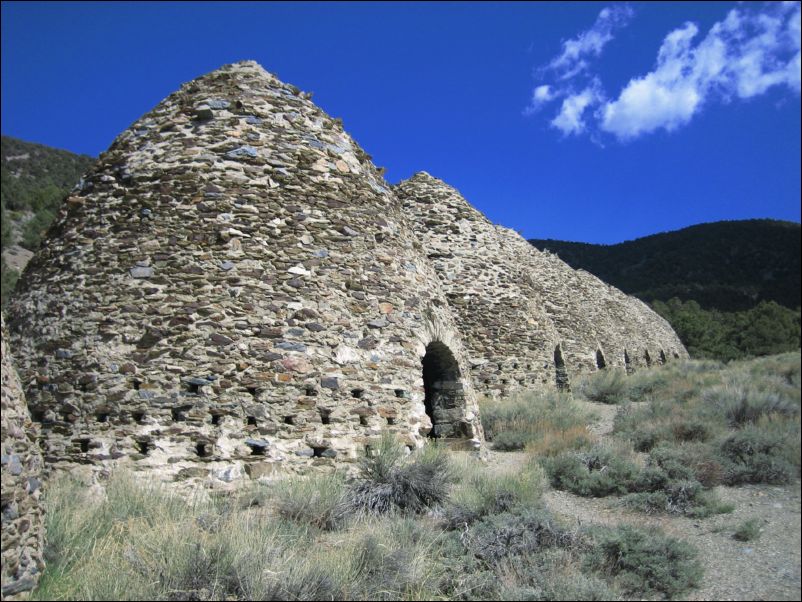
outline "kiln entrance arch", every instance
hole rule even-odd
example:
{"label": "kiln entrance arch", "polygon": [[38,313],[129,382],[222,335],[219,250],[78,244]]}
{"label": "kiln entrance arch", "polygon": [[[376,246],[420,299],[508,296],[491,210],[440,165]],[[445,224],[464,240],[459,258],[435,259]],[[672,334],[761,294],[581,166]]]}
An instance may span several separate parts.
{"label": "kiln entrance arch", "polygon": [[466,436],[461,427],[462,421],[465,411],[465,396],[461,380],[461,375],[457,361],[450,349],[443,342],[435,341],[427,346],[422,362],[425,397],[424,402],[426,412],[430,418],[433,426],[429,434],[431,438],[456,438]]}
{"label": "kiln entrance arch", "polygon": [[556,386],[558,390],[570,391],[570,388],[568,376],[560,344],[557,344],[554,350],[554,362],[555,368]]}

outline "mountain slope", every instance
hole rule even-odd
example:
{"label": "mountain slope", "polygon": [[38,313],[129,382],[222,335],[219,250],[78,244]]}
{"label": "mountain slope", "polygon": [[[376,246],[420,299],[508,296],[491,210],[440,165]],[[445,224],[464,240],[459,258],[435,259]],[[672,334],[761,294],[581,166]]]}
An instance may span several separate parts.
{"label": "mountain slope", "polygon": [[18,274],[39,244],[40,239],[54,218],[59,205],[69,191],[94,162],[92,157],[25,141],[2,135],[0,139],[0,203],[2,218],[2,297],[4,301],[12,288]]}
{"label": "mountain slope", "polygon": [[705,357],[725,360],[790,351],[800,348],[800,224],[773,220],[747,220],[701,224],[673,232],[663,233],[609,246],[550,240],[529,240],[538,249],[552,251],[574,268],[580,268],[647,302],[672,325],[692,357]]}
{"label": "mountain slope", "polygon": [[702,224],[671,232],[658,234],[614,245],[604,245],[533,239],[528,241],[539,249],[552,251],[574,268],[584,269],[626,292],[649,302],[657,300],[666,301],[676,297],[684,301],[695,300],[702,308],[732,311],[749,309],[761,301],[772,301],[789,308],[800,307],[800,224],[773,220],[744,220]]}

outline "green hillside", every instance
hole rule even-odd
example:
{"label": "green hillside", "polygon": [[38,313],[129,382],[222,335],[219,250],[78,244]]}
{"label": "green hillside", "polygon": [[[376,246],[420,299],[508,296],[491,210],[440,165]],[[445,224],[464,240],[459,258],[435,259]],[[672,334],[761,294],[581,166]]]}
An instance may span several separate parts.
{"label": "green hillside", "polygon": [[[55,217],[59,205],[69,191],[79,180],[82,174],[87,171],[95,160],[91,157],[20,140],[5,136],[0,139],[0,173],[2,180],[0,190],[0,209],[2,213],[2,246],[3,250],[15,244],[32,251],[37,248],[42,237]],[[2,265],[2,296],[4,301],[12,288],[18,274],[7,266],[4,258]]]}
{"label": "green hillside", "polygon": [[648,303],[671,323],[693,356],[728,359],[782,352],[800,348],[800,224],[774,220],[746,220],[708,223],[612,245],[602,245],[550,240],[529,240],[536,248],[552,251],[574,268],[581,268]]}

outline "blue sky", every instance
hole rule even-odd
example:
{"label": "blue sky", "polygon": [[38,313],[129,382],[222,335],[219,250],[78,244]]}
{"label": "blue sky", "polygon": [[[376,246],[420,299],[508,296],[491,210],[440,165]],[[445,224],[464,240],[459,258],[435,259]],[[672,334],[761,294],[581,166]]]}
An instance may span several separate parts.
{"label": "blue sky", "polygon": [[314,94],[314,101],[337,118],[394,183],[422,169],[448,182],[491,219],[531,237],[611,243],[708,221],[765,217],[800,221],[799,3],[355,3],[72,3],[2,2],[2,134],[94,155],[106,149],[118,134],[184,82],[232,61],[254,59],[280,78]]}

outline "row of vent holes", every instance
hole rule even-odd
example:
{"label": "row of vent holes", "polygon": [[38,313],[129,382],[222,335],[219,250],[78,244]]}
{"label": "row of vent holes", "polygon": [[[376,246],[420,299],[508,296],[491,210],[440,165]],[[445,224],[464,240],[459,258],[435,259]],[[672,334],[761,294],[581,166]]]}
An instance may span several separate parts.
{"label": "row of vent holes", "polygon": [[[185,410],[175,409],[171,410],[172,421],[186,421]],[[319,409],[322,424],[330,424],[331,409]],[[143,423],[146,416],[145,412],[133,412],[132,417],[138,423]],[[219,425],[223,415],[214,413],[211,416],[211,425]],[[98,422],[104,423],[108,422],[109,413],[98,413],[96,416]],[[284,423],[290,425],[295,425],[295,415],[284,416]],[[257,418],[253,416],[247,416],[247,426],[257,426]],[[363,426],[368,426],[367,417],[360,415],[360,424]],[[388,425],[395,425],[395,419],[388,416],[387,421]]]}

